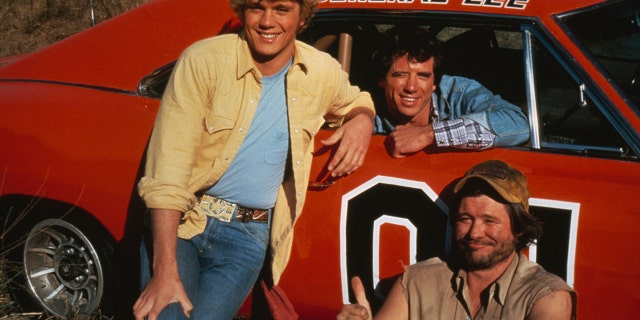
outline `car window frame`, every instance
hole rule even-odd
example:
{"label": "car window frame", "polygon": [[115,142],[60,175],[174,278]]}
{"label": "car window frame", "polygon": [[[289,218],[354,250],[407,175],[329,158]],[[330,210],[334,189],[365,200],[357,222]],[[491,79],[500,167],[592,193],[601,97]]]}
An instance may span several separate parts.
{"label": "car window frame", "polygon": [[[521,25],[523,33],[523,51],[525,62],[525,70],[527,87],[528,113],[530,124],[530,138],[531,148],[556,153],[574,154],[630,160],[637,160],[640,153],[640,142],[631,125],[607,96],[605,92],[595,83],[593,79],[562,46],[546,35],[545,31],[536,24],[523,24]],[[535,83],[533,49],[532,42],[534,38],[556,61],[561,68],[576,82],[585,85],[581,90],[614,128],[630,149],[625,152],[618,152],[614,149],[585,145],[575,145],[559,143],[543,143],[539,126],[540,112],[537,98],[537,89]]]}

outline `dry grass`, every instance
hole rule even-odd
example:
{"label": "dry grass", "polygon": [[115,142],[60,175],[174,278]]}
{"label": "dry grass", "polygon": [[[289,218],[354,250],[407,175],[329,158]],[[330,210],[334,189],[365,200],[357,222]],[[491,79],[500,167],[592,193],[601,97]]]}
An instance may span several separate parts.
{"label": "dry grass", "polygon": [[35,51],[47,45],[65,38],[91,26],[93,22],[97,24],[148,1],[149,0],[0,0],[0,57],[15,55]]}
{"label": "dry grass", "polygon": [[[18,313],[18,309],[15,304],[12,300],[7,290],[8,286],[10,280],[5,279],[4,275],[0,267],[0,319],[13,319],[17,320],[20,317],[13,317],[10,315],[15,315]],[[0,258],[0,264],[4,263],[3,258]]]}

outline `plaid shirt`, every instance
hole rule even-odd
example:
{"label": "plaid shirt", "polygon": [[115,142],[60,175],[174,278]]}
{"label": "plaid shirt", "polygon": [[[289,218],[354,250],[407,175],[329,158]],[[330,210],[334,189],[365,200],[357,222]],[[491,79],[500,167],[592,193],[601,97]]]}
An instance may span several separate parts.
{"label": "plaid shirt", "polygon": [[486,149],[492,146],[495,136],[492,132],[472,120],[465,118],[461,118],[450,120],[439,120],[438,108],[435,105],[432,109],[432,124],[435,135],[435,141],[437,146],[442,147],[455,147],[469,149]]}
{"label": "plaid shirt", "polygon": [[[432,125],[435,135],[435,142],[438,147],[454,147],[466,149],[486,149],[492,147],[496,135],[473,120],[466,118],[461,118],[449,120],[441,120],[435,104],[431,111],[431,119]],[[375,129],[376,133],[384,133],[388,134],[394,130],[395,126],[386,118],[376,115]]]}

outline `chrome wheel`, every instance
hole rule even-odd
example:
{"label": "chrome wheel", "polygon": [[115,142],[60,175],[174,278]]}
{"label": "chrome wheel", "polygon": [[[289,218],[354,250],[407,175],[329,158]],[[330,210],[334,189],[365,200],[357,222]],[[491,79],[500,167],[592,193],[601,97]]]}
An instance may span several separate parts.
{"label": "chrome wheel", "polygon": [[47,219],[36,224],[30,231],[25,244],[23,258],[24,270],[29,288],[46,309],[57,316],[64,318],[77,314],[89,314],[95,312],[99,307],[104,288],[104,277],[99,255],[90,241],[83,232],[70,223],[60,219]]}

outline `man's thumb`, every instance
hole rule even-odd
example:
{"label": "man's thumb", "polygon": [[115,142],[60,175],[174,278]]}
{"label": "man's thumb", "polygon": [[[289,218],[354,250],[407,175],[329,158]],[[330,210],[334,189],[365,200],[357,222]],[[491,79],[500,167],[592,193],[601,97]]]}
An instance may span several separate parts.
{"label": "man's thumb", "polygon": [[353,288],[354,295],[358,304],[364,306],[368,308],[369,306],[368,299],[367,301],[365,290],[361,280],[359,277],[356,276],[351,279],[352,290]]}
{"label": "man's thumb", "polygon": [[183,310],[184,315],[188,318],[190,318],[190,314],[193,308],[193,306],[189,300],[188,299],[185,301],[179,301],[180,304]]}

